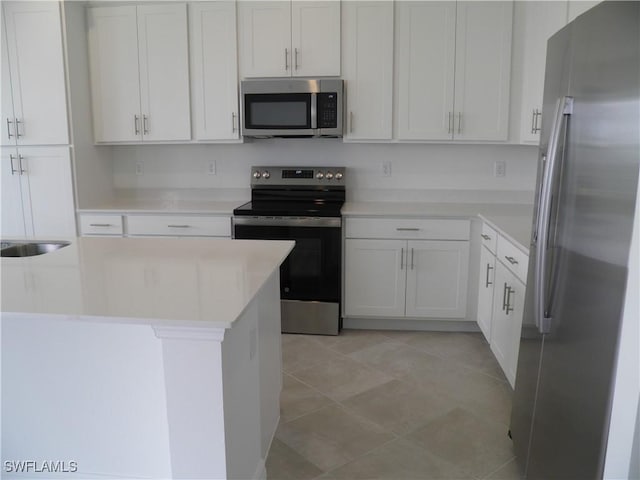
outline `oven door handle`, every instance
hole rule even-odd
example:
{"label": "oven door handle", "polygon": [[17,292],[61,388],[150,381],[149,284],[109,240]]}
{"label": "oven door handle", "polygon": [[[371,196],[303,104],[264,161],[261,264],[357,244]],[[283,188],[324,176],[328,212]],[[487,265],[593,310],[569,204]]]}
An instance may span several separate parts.
{"label": "oven door handle", "polygon": [[306,227],[341,228],[343,220],[339,217],[233,217],[233,225],[254,226],[263,226],[267,227],[272,226],[299,227]]}

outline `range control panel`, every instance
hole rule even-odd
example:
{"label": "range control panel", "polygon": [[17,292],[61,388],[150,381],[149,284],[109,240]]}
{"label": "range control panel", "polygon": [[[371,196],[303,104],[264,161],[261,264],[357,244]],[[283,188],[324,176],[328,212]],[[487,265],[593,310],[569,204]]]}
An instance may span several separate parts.
{"label": "range control panel", "polygon": [[264,167],[254,166],[252,169],[251,185],[323,185],[344,185],[345,167],[305,167],[301,168],[291,167]]}

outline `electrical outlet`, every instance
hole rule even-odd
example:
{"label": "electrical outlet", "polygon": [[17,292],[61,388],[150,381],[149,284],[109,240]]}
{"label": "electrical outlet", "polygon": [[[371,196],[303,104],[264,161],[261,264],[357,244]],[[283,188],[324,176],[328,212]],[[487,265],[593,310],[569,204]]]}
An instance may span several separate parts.
{"label": "electrical outlet", "polygon": [[207,170],[207,174],[210,175],[216,175],[216,161],[214,160],[210,160],[208,164]]}
{"label": "electrical outlet", "polygon": [[506,175],[506,163],[507,162],[498,160],[499,161],[495,161],[494,166],[494,176],[497,177],[505,177]]}
{"label": "electrical outlet", "polygon": [[135,171],[136,175],[143,175],[144,173],[144,166],[143,161],[138,161],[136,162]]}
{"label": "electrical outlet", "polygon": [[391,177],[392,175],[392,165],[391,161],[383,161],[382,164],[382,173],[384,177]]}

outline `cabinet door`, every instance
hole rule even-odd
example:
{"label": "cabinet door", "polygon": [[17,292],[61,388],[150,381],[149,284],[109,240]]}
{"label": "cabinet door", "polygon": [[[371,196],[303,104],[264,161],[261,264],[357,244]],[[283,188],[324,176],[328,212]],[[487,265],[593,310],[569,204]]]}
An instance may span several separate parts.
{"label": "cabinet door", "polygon": [[238,4],[239,20],[239,54],[241,69],[241,75],[245,77],[282,77],[291,76],[292,57],[291,53],[291,3],[287,1],[263,2],[259,1],[249,2],[242,1]]}
{"label": "cabinet door", "polygon": [[464,318],[466,314],[468,273],[469,243],[458,241],[408,241],[407,266],[406,315],[412,317],[453,318]]}
{"label": "cabinet door", "polygon": [[348,140],[362,140],[377,139],[388,140],[392,138],[393,58],[393,2],[350,1],[342,3],[343,45],[343,78],[346,84],[347,118],[347,125],[344,137]]}
{"label": "cabinet door", "polygon": [[[0,33],[0,73],[1,77],[0,84],[1,97],[0,98],[0,112],[2,124],[0,126],[0,145],[15,145],[16,141],[15,132],[15,119],[11,87],[11,78],[9,70],[9,62],[6,37],[6,31],[4,15],[4,9],[1,9],[2,14],[1,25],[2,30]],[[5,174],[6,170],[3,169],[2,173]]]}
{"label": "cabinet door", "polygon": [[1,231],[2,236],[24,236],[26,232],[22,199],[21,182],[21,178],[16,148],[14,147],[2,147],[0,157],[1,163],[0,167],[1,193]]}
{"label": "cabinet door", "polygon": [[566,22],[567,8],[566,2],[543,2],[528,1],[516,3],[516,8],[522,9],[523,21],[523,63],[522,96],[520,124],[520,141],[526,143],[539,143],[542,116],[542,106],[547,42],[550,36],[564,26]]}
{"label": "cabinet door", "polygon": [[19,149],[25,172],[22,176],[22,192],[27,234],[40,237],[47,236],[76,236],[72,177],[69,151],[68,147],[23,147]]}
{"label": "cabinet door", "polygon": [[69,144],[65,80],[60,12],[58,2],[44,1],[42,2],[3,2],[15,119],[20,123],[15,126],[18,145]]}
{"label": "cabinet door", "polygon": [[455,79],[454,120],[454,138],[461,140],[488,141],[498,141],[507,140],[510,91],[512,26],[513,4],[507,1],[495,2],[470,1],[472,2],[457,2]]}
{"label": "cabinet door", "polygon": [[236,6],[234,1],[221,1],[217,2],[199,2],[190,5],[191,63],[193,76],[193,97],[192,106],[194,122],[194,138],[200,140],[231,140],[239,138],[238,93],[236,35]]}
{"label": "cabinet door", "polygon": [[123,7],[98,7],[88,9],[88,33],[94,132],[95,142],[141,141],[140,95],[138,61],[137,19],[135,5]]}
{"label": "cabinet door", "polygon": [[347,239],[345,243],[345,314],[349,316],[365,315],[399,317],[405,315],[405,296],[407,243],[403,240],[381,240]]}
{"label": "cabinet door", "polygon": [[137,16],[140,75],[140,86],[142,121],[143,141],[155,141],[189,140],[191,136],[190,119],[188,47],[186,4],[138,5]]}
{"label": "cabinet door", "polygon": [[525,286],[499,262],[496,262],[494,295],[490,345],[492,350],[512,387],[515,387],[515,380],[524,306]]}
{"label": "cabinet door", "polygon": [[291,9],[292,23],[291,27],[293,76],[340,76],[340,50],[341,46],[340,37],[341,32],[340,23],[340,2],[334,1],[293,1]]}
{"label": "cabinet door", "polygon": [[495,276],[495,257],[486,247],[481,247],[479,276],[478,295],[477,322],[487,341],[490,342],[491,338],[491,322],[493,307],[493,303]]}
{"label": "cabinet door", "polygon": [[396,55],[398,66],[397,135],[400,140],[447,140],[452,138],[454,73],[456,17],[456,2],[415,2],[398,2],[397,7],[397,46]]}

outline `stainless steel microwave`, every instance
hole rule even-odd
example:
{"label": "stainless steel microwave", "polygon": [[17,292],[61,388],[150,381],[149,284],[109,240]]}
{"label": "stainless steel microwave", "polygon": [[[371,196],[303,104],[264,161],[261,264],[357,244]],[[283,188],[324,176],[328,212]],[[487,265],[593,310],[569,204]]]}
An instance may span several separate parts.
{"label": "stainless steel microwave", "polygon": [[343,137],[343,80],[331,78],[325,79],[251,79],[241,81],[242,117],[242,135],[250,137]]}

